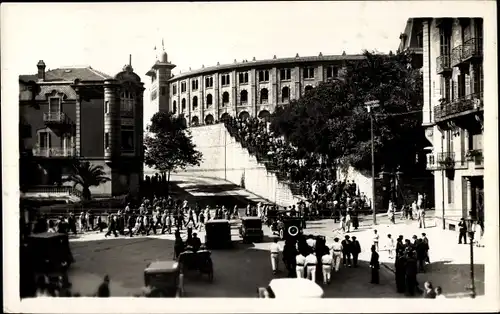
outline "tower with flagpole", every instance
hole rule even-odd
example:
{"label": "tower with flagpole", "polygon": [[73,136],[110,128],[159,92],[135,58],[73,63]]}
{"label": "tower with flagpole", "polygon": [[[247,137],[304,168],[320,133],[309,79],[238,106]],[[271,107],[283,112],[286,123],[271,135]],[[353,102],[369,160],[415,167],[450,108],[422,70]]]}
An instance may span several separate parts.
{"label": "tower with flagpole", "polygon": [[168,81],[172,76],[172,69],[177,66],[168,61],[168,55],[165,49],[164,40],[162,37],[161,46],[161,51],[156,45],[154,47],[156,58],[155,62],[150,70],[145,74],[151,78],[150,93],[150,105],[157,111],[172,112],[176,112],[178,108],[173,108],[173,104],[170,104],[170,98],[171,92]]}

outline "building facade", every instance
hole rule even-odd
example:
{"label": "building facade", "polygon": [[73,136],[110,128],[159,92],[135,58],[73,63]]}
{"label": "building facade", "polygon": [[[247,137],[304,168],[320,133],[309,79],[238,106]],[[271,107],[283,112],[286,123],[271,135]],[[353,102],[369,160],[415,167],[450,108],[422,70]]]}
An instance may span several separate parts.
{"label": "building facade", "polygon": [[184,116],[189,125],[212,124],[228,115],[241,118],[252,117],[266,118],[275,110],[276,106],[288,104],[292,99],[297,99],[307,91],[320,83],[340,77],[345,67],[345,62],[364,59],[363,55],[321,55],[314,57],[304,57],[286,58],[275,58],[267,60],[236,62],[232,64],[220,65],[204,68],[173,76],[171,72],[175,65],[169,62],[167,55],[164,51],[161,57],[146,74],[151,77],[151,102],[161,110]]}
{"label": "building facade", "polygon": [[422,55],[422,67],[424,82],[423,126],[428,140],[431,146],[427,155],[427,169],[434,172],[434,179],[436,215],[440,216],[446,228],[458,230],[457,225],[459,219],[470,215],[484,221],[484,205],[483,118],[484,107],[483,96],[483,20],[479,18],[420,18],[408,20],[405,32],[401,37],[400,49],[406,49]]}
{"label": "building facade", "polygon": [[133,72],[131,64],[124,66],[123,70],[113,77],[89,67],[75,68],[62,68],[46,71],[46,65],[42,60],[37,65],[38,71],[36,75],[19,75],[20,92],[19,97],[20,122],[21,186],[25,191],[45,187],[47,192],[59,189],[64,185],[64,177],[71,173],[74,162],[79,160],[88,161],[93,165],[101,165],[111,181],[91,188],[92,195],[112,196],[138,192],[143,173],[143,84],[139,76]]}

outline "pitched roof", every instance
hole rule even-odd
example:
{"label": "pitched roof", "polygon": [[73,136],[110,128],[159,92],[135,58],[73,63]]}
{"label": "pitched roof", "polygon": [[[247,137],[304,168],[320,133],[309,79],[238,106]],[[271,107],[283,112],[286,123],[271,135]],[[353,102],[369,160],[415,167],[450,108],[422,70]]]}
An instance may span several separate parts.
{"label": "pitched roof", "polygon": [[[73,81],[76,79],[83,81],[101,81],[112,78],[112,77],[104,73],[94,69],[90,67],[63,68],[60,68],[46,71],[45,76],[45,81],[53,82],[58,81]],[[31,75],[20,75],[19,79],[25,82],[32,80],[37,82],[37,74]]]}

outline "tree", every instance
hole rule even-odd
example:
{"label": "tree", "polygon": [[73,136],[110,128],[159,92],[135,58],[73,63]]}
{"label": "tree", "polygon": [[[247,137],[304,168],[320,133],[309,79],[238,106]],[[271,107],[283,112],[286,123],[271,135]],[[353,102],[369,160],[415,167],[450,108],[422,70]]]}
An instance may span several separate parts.
{"label": "tree", "polygon": [[87,161],[78,161],[73,164],[73,173],[67,178],[63,181],[70,181],[74,183],[74,188],[79,184],[82,188],[82,198],[85,200],[91,200],[90,186],[98,186],[111,180],[110,178],[105,176],[104,166],[98,165],[93,165]]}
{"label": "tree", "polygon": [[370,100],[379,100],[380,106],[374,110],[374,140],[376,163],[379,167],[394,168],[398,165],[403,169],[410,169],[414,166],[416,154],[426,145],[424,133],[421,127],[422,118],[423,88],[422,75],[420,71],[411,67],[411,56],[404,53],[386,55],[364,51],[364,60],[348,62],[341,79],[321,84],[284,108],[279,108],[272,117],[271,128],[274,132],[284,136],[296,146],[332,159],[340,160],[344,164],[349,164],[360,170],[368,170],[371,166],[371,147],[370,116],[363,103]]}
{"label": "tree", "polygon": [[151,118],[151,124],[147,126],[148,133],[145,137],[144,143],[145,145],[145,164],[154,168],[162,174],[167,174],[167,194],[170,180],[170,176],[171,172],[179,169],[184,169],[188,166],[193,165],[199,165],[203,155],[195,149],[190,132],[187,128],[184,117],[174,117],[172,113],[158,112]]}

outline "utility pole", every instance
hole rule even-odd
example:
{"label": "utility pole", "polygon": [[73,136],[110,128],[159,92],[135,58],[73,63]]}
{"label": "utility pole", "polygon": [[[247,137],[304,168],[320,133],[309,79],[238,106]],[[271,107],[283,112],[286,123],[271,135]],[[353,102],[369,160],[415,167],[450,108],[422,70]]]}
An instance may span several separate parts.
{"label": "utility pole", "polygon": [[375,196],[375,164],[374,141],[374,119],[373,115],[372,108],[375,108],[379,106],[379,101],[377,100],[372,100],[374,101],[369,101],[365,102],[365,105],[369,114],[370,114],[371,130],[371,159],[372,181],[372,199],[371,206],[373,218],[373,225],[376,225],[376,219]]}

